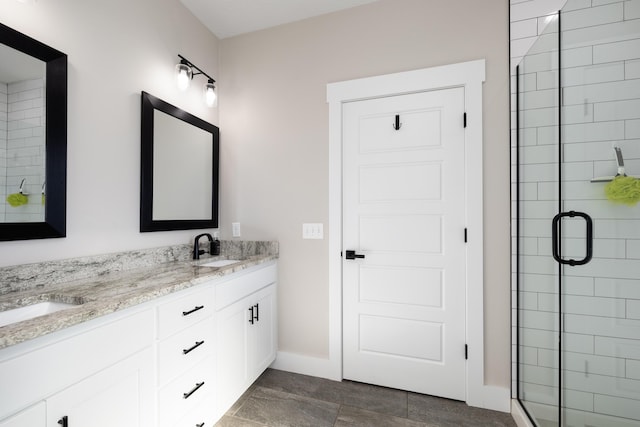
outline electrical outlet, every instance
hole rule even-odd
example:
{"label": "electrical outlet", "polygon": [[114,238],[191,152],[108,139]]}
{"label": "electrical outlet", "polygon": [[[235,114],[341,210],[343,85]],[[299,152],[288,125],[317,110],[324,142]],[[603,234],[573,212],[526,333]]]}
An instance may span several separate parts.
{"label": "electrical outlet", "polygon": [[303,223],[302,234],[303,239],[323,239],[323,223]]}
{"label": "electrical outlet", "polygon": [[241,235],[241,229],[240,224],[239,222],[235,222],[233,223],[232,224],[232,236],[235,237],[240,237]]}

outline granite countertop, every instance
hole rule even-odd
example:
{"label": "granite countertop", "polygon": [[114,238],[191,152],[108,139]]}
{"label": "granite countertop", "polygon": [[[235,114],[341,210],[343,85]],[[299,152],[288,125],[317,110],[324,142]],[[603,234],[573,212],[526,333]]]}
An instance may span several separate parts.
{"label": "granite countertop", "polygon": [[[69,303],[78,305],[64,310],[0,327],[0,349],[13,345],[130,307],[240,271],[277,259],[277,251],[238,257],[226,255],[204,258],[199,261],[179,260],[95,275],[66,282],[62,281],[51,285],[27,287],[0,295],[0,311],[2,311],[47,301]],[[221,267],[209,267],[201,265],[218,259],[242,259],[240,262]]]}

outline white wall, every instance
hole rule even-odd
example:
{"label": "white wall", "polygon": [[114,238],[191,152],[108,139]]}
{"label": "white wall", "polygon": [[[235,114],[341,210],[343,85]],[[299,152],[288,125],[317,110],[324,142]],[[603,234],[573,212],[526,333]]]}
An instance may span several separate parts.
{"label": "white wall", "polygon": [[222,220],[224,224],[234,221],[242,222],[243,237],[254,239],[276,238],[280,241],[279,296],[279,349],[285,352],[327,359],[329,349],[327,240],[305,240],[301,238],[302,222],[325,223],[325,237],[328,230],[328,106],[326,102],[326,84],[332,82],[486,58],[487,78],[484,88],[485,218],[485,383],[506,388],[510,387],[509,320],[510,316],[509,263],[508,2],[504,0],[481,1],[471,0],[384,0],[372,4],[246,35],[221,40],[221,123],[222,157],[228,165],[222,176]]}
{"label": "white wall", "polygon": [[200,81],[196,79],[188,92],[179,92],[174,83],[173,70],[180,53],[214,76],[218,75],[218,40],[176,0],[93,0],[42,0],[29,4],[7,0],[0,2],[0,21],[67,54],[69,67],[68,86],[68,160],[67,237],[63,239],[9,242],[0,242],[0,266],[9,265],[189,242],[196,232],[188,231],[139,233],[140,131],[140,92],[144,90],[216,125],[218,121],[217,109],[208,109],[201,100]]}

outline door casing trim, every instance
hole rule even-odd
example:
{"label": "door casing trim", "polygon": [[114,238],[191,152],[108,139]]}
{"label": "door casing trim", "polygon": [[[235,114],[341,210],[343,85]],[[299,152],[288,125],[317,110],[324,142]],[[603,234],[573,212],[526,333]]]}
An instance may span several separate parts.
{"label": "door casing trim", "polygon": [[341,268],[342,234],[342,104],[347,102],[455,87],[464,87],[467,124],[465,135],[465,217],[468,230],[466,278],[466,341],[469,347],[469,357],[466,370],[466,403],[472,406],[502,410],[509,405],[509,396],[506,392],[506,403],[502,404],[502,398],[487,392],[496,387],[484,386],[484,327],[483,278],[483,209],[482,124],[482,85],[485,80],[485,59],[467,62],[327,84],[327,100],[329,107],[329,227],[328,239],[329,259],[329,359],[325,376],[337,380],[342,380],[342,273]]}

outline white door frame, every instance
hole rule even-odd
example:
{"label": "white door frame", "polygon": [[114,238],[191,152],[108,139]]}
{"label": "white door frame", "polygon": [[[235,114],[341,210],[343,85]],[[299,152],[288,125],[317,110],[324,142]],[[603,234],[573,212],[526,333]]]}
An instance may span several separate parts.
{"label": "white door frame", "polygon": [[329,84],[327,86],[327,101],[329,105],[329,237],[329,361],[323,376],[337,380],[342,380],[342,272],[341,268],[342,232],[342,104],[352,101],[454,87],[463,87],[465,94],[465,109],[468,118],[465,136],[466,202],[466,222],[468,230],[466,285],[466,341],[469,347],[466,376],[467,404],[474,406],[504,410],[504,402],[484,386],[483,235],[483,179],[482,156],[483,150],[482,85],[485,80],[485,59],[468,62]]}

